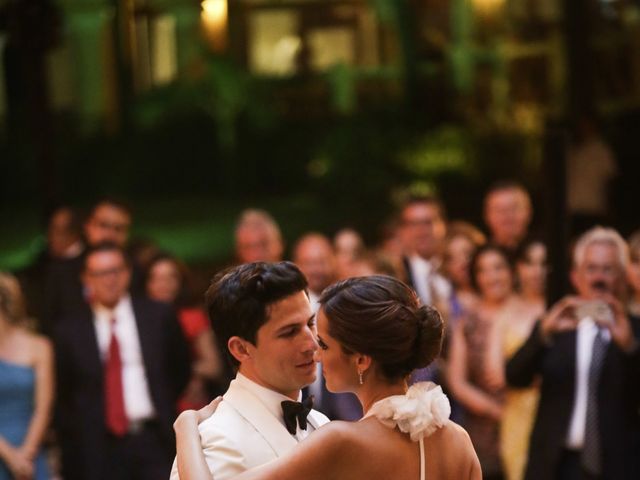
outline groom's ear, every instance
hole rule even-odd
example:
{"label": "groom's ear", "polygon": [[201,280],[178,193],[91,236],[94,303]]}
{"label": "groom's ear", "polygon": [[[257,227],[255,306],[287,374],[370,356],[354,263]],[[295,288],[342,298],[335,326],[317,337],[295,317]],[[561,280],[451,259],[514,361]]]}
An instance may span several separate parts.
{"label": "groom's ear", "polygon": [[251,356],[247,345],[247,341],[237,336],[232,336],[228,341],[227,346],[231,354],[237,361],[241,363],[246,361],[251,358]]}

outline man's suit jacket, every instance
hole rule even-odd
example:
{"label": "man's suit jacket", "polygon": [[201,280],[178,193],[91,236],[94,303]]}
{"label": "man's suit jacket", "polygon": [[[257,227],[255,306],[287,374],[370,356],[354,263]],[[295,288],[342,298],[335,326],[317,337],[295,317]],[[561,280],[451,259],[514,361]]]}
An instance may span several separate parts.
{"label": "man's suit jacket", "polygon": [[[566,443],[574,402],[576,379],[576,331],[565,332],[555,335],[550,345],[544,344],[540,335],[540,324],[538,323],[528,339],[507,364],[507,381],[511,387],[524,387],[529,385],[538,374],[542,381],[538,409],[530,441],[528,464],[525,478],[529,480],[552,480],[555,476],[556,469]],[[619,480],[640,478],[637,468],[638,441],[638,387],[640,383],[640,351],[628,356],[611,341],[603,363],[598,390],[599,424],[603,457],[603,478]],[[637,321],[632,318],[632,324],[637,328]]]}
{"label": "man's suit jacket", "polygon": [[[104,469],[107,434],[105,423],[104,382],[103,367],[98,346],[92,311],[87,306],[82,312],[62,318],[57,324],[54,335],[54,343],[56,352],[57,394],[55,422],[62,450],[64,480],[100,478],[100,474]],[[167,306],[150,300],[132,298],[132,304],[138,331],[142,355],[151,398],[167,449],[157,454],[171,456],[174,446],[172,423],[175,418],[175,406],[178,395],[185,387],[190,375],[189,352],[174,312]]]}
{"label": "man's suit jacket", "polygon": [[[227,480],[247,470],[264,464],[287,453],[297,445],[298,441],[289,433],[285,427],[265,406],[259,398],[236,381],[232,381],[215,413],[199,426],[202,446],[206,461],[216,480]],[[307,417],[308,424],[315,430],[329,421],[322,413],[312,410]],[[174,463],[170,480],[179,480],[176,463]]]}

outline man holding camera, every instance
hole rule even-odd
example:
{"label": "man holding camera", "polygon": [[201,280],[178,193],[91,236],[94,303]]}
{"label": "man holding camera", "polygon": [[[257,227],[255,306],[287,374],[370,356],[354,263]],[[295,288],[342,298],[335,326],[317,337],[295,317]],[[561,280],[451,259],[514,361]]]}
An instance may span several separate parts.
{"label": "man holding camera", "polygon": [[627,246],[618,233],[611,229],[596,227],[582,235],[575,244],[571,280],[577,294],[565,297],[555,304],[537,324],[529,338],[507,364],[507,382],[514,387],[528,386],[539,377],[541,381],[541,395],[530,443],[529,456],[525,479],[530,480],[571,479],[640,479],[638,467],[638,445],[639,433],[638,402],[640,387],[640,350],[638,341],[639,321],[627,314],[620,300],[624,287],[624,273],[628,258]]}

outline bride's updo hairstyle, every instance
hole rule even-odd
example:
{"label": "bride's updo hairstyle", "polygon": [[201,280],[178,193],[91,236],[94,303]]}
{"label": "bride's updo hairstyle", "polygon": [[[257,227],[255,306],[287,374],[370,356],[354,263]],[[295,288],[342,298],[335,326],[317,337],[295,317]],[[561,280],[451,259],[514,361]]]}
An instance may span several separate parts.
{"label": "bride's updo hairstyle", "polygon": [[321,308],[328,320],[328,333],[341,344],[343,351],[348,354],[357,353],[368,355],[375,361],[384,377],[391,382],[404,378],[416,369],[426,367],[437,357],[441,349],[443,333],[443,320],[438,311],[429,306],[421,306],[414,291],[400,281],[390,276],[376,275],[348,279],[337,283],[325,289],[320,299]]}

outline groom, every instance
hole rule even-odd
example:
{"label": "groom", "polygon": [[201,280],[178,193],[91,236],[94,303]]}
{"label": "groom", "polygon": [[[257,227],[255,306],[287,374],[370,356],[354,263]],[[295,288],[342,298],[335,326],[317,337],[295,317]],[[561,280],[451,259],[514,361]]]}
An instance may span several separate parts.
{"label": "groom", "polygon": [[[306,292],[307,282],[297,267],[290,262],[270,263],[257,262],[232,268],[217,274],[206,294],[208,312],[221,349],[227,353],[238,372],[214,414],[200,425],[201,443],[208,466],[218,480],[225,480],[285,454],[310,433],[328,421],[324,415],[314,410],[310,411],[305,420],[306,406],[293,404],[301,399],[300,389],[314,381],[316,373],[314,354],[318,347],[315,337],[315,321]],[[179,479],[175,461],[170,480]],[[285,419],[283,408],[290,411]]]}

